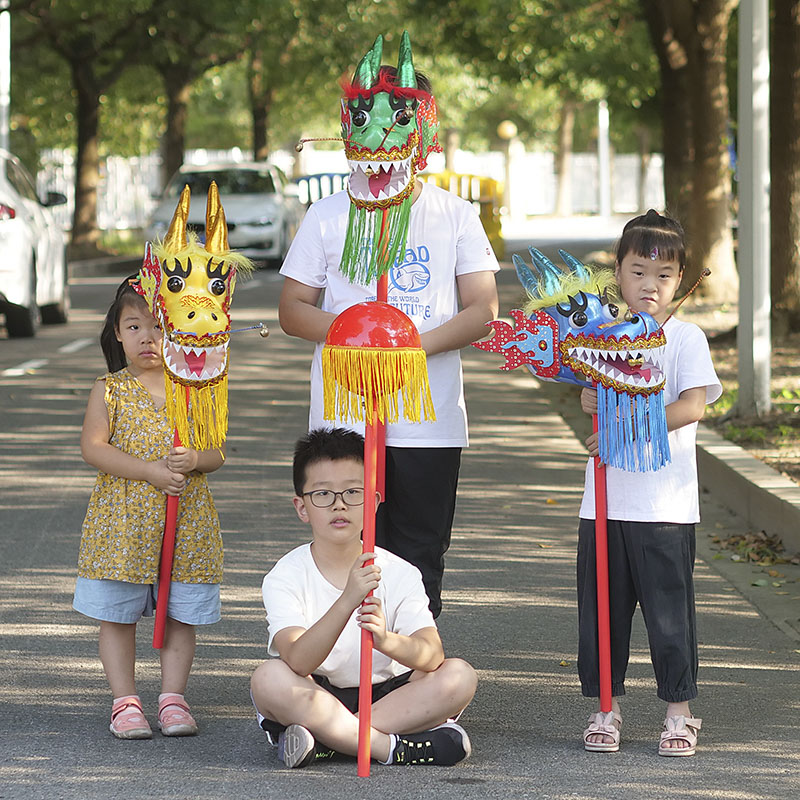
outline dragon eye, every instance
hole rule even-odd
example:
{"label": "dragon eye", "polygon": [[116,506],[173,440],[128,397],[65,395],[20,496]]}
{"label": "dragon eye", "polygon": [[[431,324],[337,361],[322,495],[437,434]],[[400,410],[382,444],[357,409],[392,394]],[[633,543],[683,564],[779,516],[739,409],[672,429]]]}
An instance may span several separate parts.
{"label": "dragon eye", "polygon": [[619,316],[619,308],[616,304],[612,303],[608,303],[604,307],[605,312],[610,318],[615,319]]}
{"label": "dragon eye", "polygon": [[394,117],[395,122],[399,125],[403,126],[408,125],[414,116],[412,109],[408,108],[404,108],[395,112]]}
{"label": "dragon eye", "polygon": [[224,281],[218,278],[215,278],[209,281],[208,288],[211,293],[217,296],[223,295],[226,291],[226,287]]}
{"label": "dragon eye", "polygon": [[366,125],[370,120],[370,116],[368,112],[362,109],[358,109],[352,113],[352,121],[354,125],[358,127],[362,127]]}
{"label": "dragon eye", "polygon": [[184,279],[178,276],[173,276],[168,279],[167,283],[167,287],[169,291],[174,293],[178,293],[182,291],[185,285]]}
{"label": "dragon eye", "polygon": [[579,328],[584,327],[588,321],[588,317],[585,311],[580,310],[573,313],[570,318],[570,322],[574,327]]}

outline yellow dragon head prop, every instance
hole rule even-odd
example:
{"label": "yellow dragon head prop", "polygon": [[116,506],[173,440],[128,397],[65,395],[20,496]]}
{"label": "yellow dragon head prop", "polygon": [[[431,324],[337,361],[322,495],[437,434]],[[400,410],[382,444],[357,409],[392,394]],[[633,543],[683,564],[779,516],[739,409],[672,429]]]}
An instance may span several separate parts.
{"label": "yellow dragon head prop", "polygon": [[249,272],[252,266],[247,258],[228,249],[227,226],[216,183],[212,182],[208,192],[204,243],[186,227],[191,197],[189,186],[184,188],[164,241],[146,245],[137,291],[143,296],[163,330],[161,355],[165,371],[168,416],[175,426],[182,444],[201,450],[219,447],[225,441],[227,429],[227,391],[228,351],[231,323],[229,311],[238,271]]}

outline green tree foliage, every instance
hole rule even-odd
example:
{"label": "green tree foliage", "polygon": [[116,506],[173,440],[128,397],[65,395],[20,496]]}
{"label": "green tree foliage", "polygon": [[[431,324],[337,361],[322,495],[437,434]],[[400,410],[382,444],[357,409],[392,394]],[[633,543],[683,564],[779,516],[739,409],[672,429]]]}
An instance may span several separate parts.
{"label": "green tree foliage", "polygon": [[150,38],[147,50],[147,60],[160,75],[166,96],[166,122],[163,140],[163,178],[165,182],[183,162],[186,127],[193,84],[210,69],[218,67],[236,59],[241,55],[247,40],[247,29],[253,12],[264,4],[243,0],[216,0],[212,3],[197,3],[190,0],[166,0],[159,5],[158,13],[149,21],[147,32]]}
{"label": "green tree foliage", "polygon": [[11,10],[30,24],[28,42],[45,44],[66,63],[75,95],[76,164],[75,207],[72,229],[72,245],[78,248],[94,248],[98,239],[96,190],[99,167],[99,127],[101,98],[142,50],[142,34],[148,18],[161,4],[161,0],[119,0],[112,5],[100,0],[18,0]]}

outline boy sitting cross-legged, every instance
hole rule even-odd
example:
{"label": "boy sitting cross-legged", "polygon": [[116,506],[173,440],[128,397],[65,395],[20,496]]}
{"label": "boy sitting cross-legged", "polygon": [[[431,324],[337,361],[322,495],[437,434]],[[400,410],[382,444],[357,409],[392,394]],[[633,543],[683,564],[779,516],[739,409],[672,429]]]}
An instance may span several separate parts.
{"label": "boy sitting cross-legged", "polygon": [[300,520],[311,525],[312,541],[285,554],[264,578],[262,589],[268,627],[268,652],[277,657],[260,664],[251,679],[251,691],[260,722],[287,767],[301,767],[335,752],[356,756],[358,749],[358,694],[361,627],[373,634],[371,758],[385,764],[454,764],[468,757],[472,749],[466,731],[450,719],[459,715],[475,695],[477,680],[474,669],[463,660],[445,658],[418,569],[382,548],[363,554],[361,540],[364,492],[363,439],[358,433],[340,429],[313,431],[299,441],[294,454],[294,505]]}

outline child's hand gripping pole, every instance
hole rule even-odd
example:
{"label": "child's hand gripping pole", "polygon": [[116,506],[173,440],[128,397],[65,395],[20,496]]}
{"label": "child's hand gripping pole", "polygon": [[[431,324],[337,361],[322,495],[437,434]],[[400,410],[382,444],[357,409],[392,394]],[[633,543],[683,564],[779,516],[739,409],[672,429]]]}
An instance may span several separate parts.
{"label": "child's hand gripping pole", "polygon": [[[596,577],[599,672],[600,698],[600,709],[603,713],[612,711],[609,587],[607,527],[607,506],[605,466],[597,455],[594,460]],[[594,434],[598,432],[598,416],[596,412],[592,417]]]}
{"label": "child's hand gripping pole", "polygon": [[[359,777],[369,776],[370,772],[373,641],[372,633],[362,628],[361,637],[359,690],[359,716],[357,773]],[[365,429],[364,476],[364,507],[362,540],[364,552],[374,552],[375,544],[375,527],[379,422],[376,418],[367,421]],[[368,560],[364,566],[374,563]]]}
{"label": "child's hand gripping pole", "polygon": [[[180,499],[178,495],[167,495],[166,502],[165,520],[160,559],[158,587],[152,646],[157,650],[163,647],[165,632],[173,562],[178,504]],[[174,430],[173,447],[181,447],[182,443],[177,428]],[[186,387],[186,403],[188,408],[189,400],[189,387]]]}

